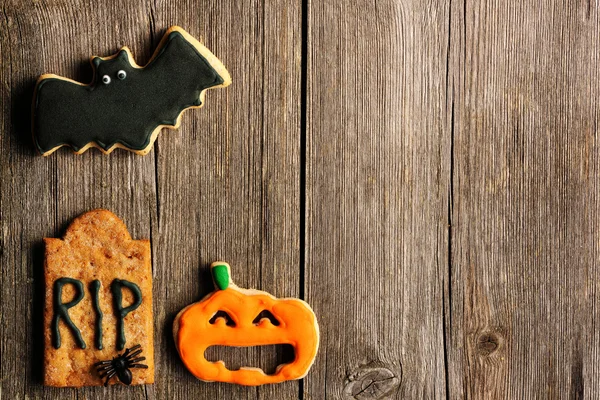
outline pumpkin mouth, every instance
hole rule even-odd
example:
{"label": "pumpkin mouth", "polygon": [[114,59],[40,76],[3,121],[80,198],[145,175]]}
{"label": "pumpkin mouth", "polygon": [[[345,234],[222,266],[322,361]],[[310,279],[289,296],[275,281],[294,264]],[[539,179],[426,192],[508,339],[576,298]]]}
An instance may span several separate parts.
{"label": "pumpkin mouth", "polygon": [[262,370],[265,374],[270,375],[276,374],[278,366],[291,363],[295,360],[295,354],[294,347],[289,344],[275,344],[271,345],[245,346],[241,347],[237,346],[215,345],[209,346],[205,352],[205,359],[210,362],[223,362],[228,370],[235,371],[245,368],[256,368]]}

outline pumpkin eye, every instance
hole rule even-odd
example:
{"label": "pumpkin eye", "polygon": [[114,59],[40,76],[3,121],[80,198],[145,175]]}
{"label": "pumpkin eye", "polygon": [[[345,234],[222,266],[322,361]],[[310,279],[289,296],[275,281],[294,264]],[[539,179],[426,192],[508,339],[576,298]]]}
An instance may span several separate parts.
{"label": "pumpkin eye", "polygon": [[218,319],[221,318],[225,320],[226,321],[226,325],[232,327],[236,326],[235,322],[227,312],[222,310],[218,310],[212,317],[209,321],[210,324],[215,324]]}
{"label": "pumpkin eye", "polygon": [[278,326],[281,324],[280,323],[271,312],[267,310],[262,310],[253,321],[253,325],[258,325],[262,319],[268,319],[274,326]]}

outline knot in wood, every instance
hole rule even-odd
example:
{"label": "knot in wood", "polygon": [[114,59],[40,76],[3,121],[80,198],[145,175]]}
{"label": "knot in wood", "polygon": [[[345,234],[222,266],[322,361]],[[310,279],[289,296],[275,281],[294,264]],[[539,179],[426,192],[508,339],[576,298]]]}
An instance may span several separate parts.
{"label": "knot in wood", "polygon": [[484,356],[488,356],[492,354],[497,351],[500,346],[501,340],[500,336],[494,332],[485,332],[478,336],[476,343],[476,350],[479,355]]}
{"label": "knot in wood", "polygon": [[386,398],[398,389],[401,379],[389,369],[384,367],[361,367],[350,375],[344,388],[344,399],[367,400],[374,400]]}

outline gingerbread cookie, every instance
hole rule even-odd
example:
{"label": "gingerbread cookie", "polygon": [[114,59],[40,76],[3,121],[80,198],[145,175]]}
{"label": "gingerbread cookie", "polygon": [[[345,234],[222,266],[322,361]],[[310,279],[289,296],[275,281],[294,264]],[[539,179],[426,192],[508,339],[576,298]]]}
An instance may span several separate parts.
{"label": "gingerbread cookie", "polygon": [[227,86],[231,81],[229,74],[220,61],[206,48],[180,27],[173,26],[165,34],[149,62],[143,67],[136,64],[129,49],[125,46],[115,55],[108,57],[92,57],[91,61],[94,71],[94,78],[91,84],[84,84],[52,74],[44,74],[38,79],[33,100],[33,138],[38,151],[45,157],[63,146],[70,146],[77,154],[82,153],[90,147],[96,147],[107,154],[116,148],[123,148],[141,155],[149,152],[162,127],[175,128],[179,127],[181,114],[188,108],[202,107],[206,89]]}
{"label": "gingerbread cookie", "polygon": [[[183,309],[175,318],[173,330],[176,346],[183,362],[190,372],[200,380],[226,382],[252,386],[298,379],[305,376],[315,359],[319,342],[319,330],[316,318],[310,306],[302,300],[290,298],[278,299],[266,292],[239,288],[231,281],[229,264],[220,261],[211,264],[211,271],[216,290],[197,303],[192,304]],[[273,375],[267,375],[259,368],[243,367],[235,371],[229,370],[222,361],[210,362],[205,357],[205,352],[209,346],[235,346],[240,347],[269,345],[288,344],[293,346],[295,357],[293,362],[279,365]]]}
{"label": "gingerbread cookie", "polygon": [[50,386],[69,386],[73,387],[105,385],[120,382],[124,384],[137,384],[154,383],[152,293],[152,276],[149,240],[132,240],[123,222],[108,210],[94,210],[81,215],[71,223],[62,239],[45,238],[45,279],[44,340],[45,344],[44,367],[44,384]]}

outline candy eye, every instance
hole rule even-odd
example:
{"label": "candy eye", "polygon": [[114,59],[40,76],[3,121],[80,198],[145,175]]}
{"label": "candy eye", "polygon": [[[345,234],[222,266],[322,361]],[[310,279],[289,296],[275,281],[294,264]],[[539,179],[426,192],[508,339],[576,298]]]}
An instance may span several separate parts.
{"label": "candy eye", "polygon": [[107,85],[110,84],[111,80],[109,76],[108,75],[104,75],[102,78],[102,82]]}
{"label": "candy eye", "polygon": [[119,70],[117,73],[117,75],[118,79],[123,80],[125,79],[127,75],[125,71],[123,70]]}

